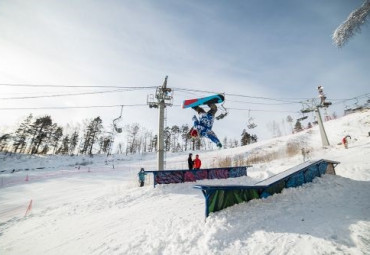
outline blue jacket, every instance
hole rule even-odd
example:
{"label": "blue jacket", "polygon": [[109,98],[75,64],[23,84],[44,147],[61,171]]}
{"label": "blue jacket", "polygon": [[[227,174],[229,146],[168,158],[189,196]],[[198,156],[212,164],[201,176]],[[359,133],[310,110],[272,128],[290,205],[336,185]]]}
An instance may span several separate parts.
{"label": "blue jacket", "polygon": [[140,182],[141,181],[145,181],[145,176],[147,173],[143,171],[140,171],[138,174]]}
{"label": "blue jacket", "polygon": [[208,113],[202,113],[200,114],[199,115],[199,119],[194,115],[192,120],[194,121],[194,128],[198,130],[199,136],[208,138],[213,142],[217,144],[221,143],[220,142],[216,135],[212,130],[212,128],[214,121],[214,117],[212,114]]}

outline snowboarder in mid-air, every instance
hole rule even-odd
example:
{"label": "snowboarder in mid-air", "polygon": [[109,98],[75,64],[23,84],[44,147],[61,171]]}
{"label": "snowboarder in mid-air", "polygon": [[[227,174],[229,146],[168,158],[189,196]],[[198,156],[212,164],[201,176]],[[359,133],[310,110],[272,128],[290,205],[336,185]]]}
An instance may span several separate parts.
{"label": "snowboarder in mid-air", "polygon": [[[216,95],[210,97],[198,99],[189,100],[185,100],[183,108],[187,108],[190,107],[195,110],[198,114],[199,119],[194,115],[192,119],[193,121],[193,126],[190,131],[190,135],[194,138],[201,137],[205,137],[209,139],[217,145],[221,149],[222,145],[216,135],[212,130],[212,128],[217,110],[216,103],[220,103],[224,101],[224,97],[221,95]],[[201,107],[198,105],[206,105],[210,108],[207,112]]]}

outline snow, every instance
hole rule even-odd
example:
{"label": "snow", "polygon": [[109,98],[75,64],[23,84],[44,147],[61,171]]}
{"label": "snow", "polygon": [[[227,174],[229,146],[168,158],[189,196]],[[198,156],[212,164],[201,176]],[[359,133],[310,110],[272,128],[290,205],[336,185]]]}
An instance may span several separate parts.
{"label": "snow", "polygon": [[[137,174],[141,166],[148,170],[155,170],[157,155],[151,154],[130,156],[116,155],[112,158],[100,157],[25,156],[19,155],[8,157],[0,154],[0,208],[0,254],[370,254],[370,136],[370,111],[353,114],[324,123],[331,146],[322,149],[318,127],[295,134],[237,148],[205,152],[199,151],[204,167],[211,167],[218,158],[246,156],[257,155],[264,156],[271,152],[279,152],[275,159],[248,167],[248,176],[224,180],[207,180],[194,183],[159,185],[153,188],[152,175],[147,176],[145,187],[138,187]],[[288,144],[296,144],[310,150],[309,160],[326,159],[341,162],[336,168],[336,176],[326,175],[300,187],[283,190],[282,194],[276,194],[265,199],[254,200],[233,206],[216,213],[205,219],[205,203],[201,191],[192,187],[196,184],[253,184],[302,163],[302,154],[290,155],[284,151]],[[166,169],[185,168],[188,152],[166,154]],[[348,134],[352,137],[347,150],[340,144],[341,138]],[[31,199],[33,208],[25,215]]]}

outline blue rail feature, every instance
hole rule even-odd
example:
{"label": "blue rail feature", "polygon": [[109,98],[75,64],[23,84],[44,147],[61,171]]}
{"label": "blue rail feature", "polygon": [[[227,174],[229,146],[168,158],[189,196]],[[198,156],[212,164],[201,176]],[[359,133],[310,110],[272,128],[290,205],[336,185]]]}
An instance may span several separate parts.
{"label": "blue rail feature", "polygon": [[245,186],[241,185],[227,185],[223,186],[217,185],[197,185],[193,188],[201,189],[205,199],[206,204],[205,213],[207,218],[210,213],[219,211],[236,204],[249,201],[249,200],[254,199],[265,198],[276,193],[280,193],[285,188],[291,188],[300,186],[305,183],[310,182],[315,178],[323,175],[324,174],[335,174],[335,167],[340,162],[322,159],[315,161],[309,161],[296,166],[252,185]]}
{"label": "blue rail feature", "polygon": [[166,184],[177,183],[190,182],[194,182],[198,180],[209,179],[221,179],[234,178],[243,176],[247,176],[247,168],[251,166],[241,166],[237,167],[213,168],[206,169],[192,170],[175,170],[153,171],[144,171],[147,173],[153,173],[154,181],[154,188],[158,184]]}

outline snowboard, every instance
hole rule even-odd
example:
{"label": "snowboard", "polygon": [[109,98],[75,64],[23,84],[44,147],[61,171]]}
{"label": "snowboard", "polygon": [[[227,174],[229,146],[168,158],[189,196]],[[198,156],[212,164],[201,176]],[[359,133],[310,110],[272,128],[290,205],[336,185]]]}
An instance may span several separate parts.
{"label": "snowboard", "polygon": [[201,98],[192,99],[184,100],[182,106],[182,108],[186,108],[195,107],[201,105],[205,105],[209,104],[220,103],[224,102],[224,96],[221,94],[217,94],[213,95]]}

